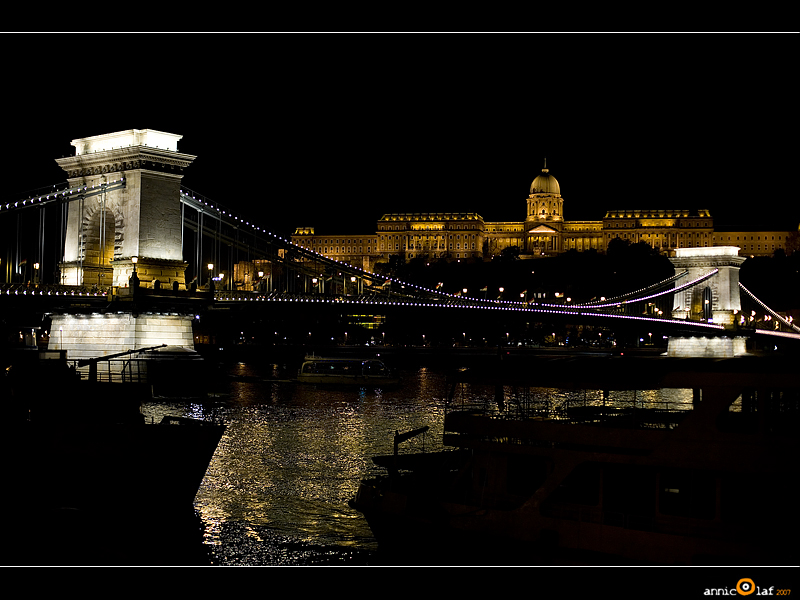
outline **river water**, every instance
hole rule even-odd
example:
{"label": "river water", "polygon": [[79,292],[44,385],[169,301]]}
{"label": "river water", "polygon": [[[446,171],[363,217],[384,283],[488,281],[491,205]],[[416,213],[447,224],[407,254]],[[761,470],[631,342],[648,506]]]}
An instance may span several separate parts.
{"label": "river water", "polygon": [[[403,380],[400,385],[384,388],[336,388],[288,382],[299,365],[286,365],[256,360],[223,365],[221,382],[206,401],[197,404],[184,401],[150,401],[142,408],[146,418],[157,422],[167,414],[222,421],[228,426],[211,462],[194,503],[211,565],[382,565],[391,559],[382,556],[363,516],[348,506],[362,478],[376,472],[370,457],[393,452],[393,434],[427,426],[430,431],[403,444],[403,451],[440,451],[447,390],[446,368],[414,365],[396,368]],[[493,401],[494,388],[473,385],[465,391],[471,401]],[[662,391],[676,394],[678,402],[691,402],[691,390]],[[568,392],[548,390],[541,392],[556,397]]]}
{"label": "river water", "polygon": [[203,525],[205,543],[210,549],[214,565],[363,565],[377,563],[377,546],[363,516],[346,504],[355,495],[360,479],[372,470],[372,455],[391,453],[394,430],[404,431],[427,425],[431,430],[424,436],[407,443],[409,449],[441,449],[445,388],[445,372],[432,372],[423,367],[401,371],[402,384],[386,388],[352,388],[319,386],[280,381],[294,377],[298,366],[239,362],[223,367],[231,381],[203,403],[151,401],[141,408],[147,420],[159,421],[162,415],[170,414],[222,421],[227,427],[194,502]]}

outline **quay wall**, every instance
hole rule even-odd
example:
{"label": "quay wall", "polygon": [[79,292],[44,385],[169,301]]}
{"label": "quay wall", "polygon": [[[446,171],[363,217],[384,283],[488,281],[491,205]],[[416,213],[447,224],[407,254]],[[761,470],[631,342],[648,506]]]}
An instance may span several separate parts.
{"label": "quay wall", "polygon": [[745,337],[704,337],[700,336],[682,337],[669,336],[667,356],[674,357],[698,357],[721,358],[730,358],[747,354]]}
{"label": "quay wall", "polygon": [[191,315],[150,315],[116,314],[70,315],[52,315],[51,333],[48,350],[66,350],[68,360],[102,357],[130,350],[155,346],[163,344],[194,350]]}

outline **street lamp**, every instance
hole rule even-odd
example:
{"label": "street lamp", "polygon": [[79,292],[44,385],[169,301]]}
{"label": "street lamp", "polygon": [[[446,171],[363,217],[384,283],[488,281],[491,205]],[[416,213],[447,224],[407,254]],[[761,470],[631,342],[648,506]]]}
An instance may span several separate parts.
{"label": "street lamp", "polygon": [[136,265],[138,261],[138,257],[132,255],[131,259],[133,268],[132,274],[129,280],[129,284],[130,288],[134,288],[134,289],[139,287],[139,281],[136,268]]}

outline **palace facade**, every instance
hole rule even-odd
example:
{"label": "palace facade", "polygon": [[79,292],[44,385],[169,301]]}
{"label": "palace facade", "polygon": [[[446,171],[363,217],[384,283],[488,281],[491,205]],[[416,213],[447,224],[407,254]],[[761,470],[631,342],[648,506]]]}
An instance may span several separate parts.
{"label": "palace facade", "polygon": [[535,258],[555,255],[572,250],[605,252],[610,242],[616,238],[632,243],[644,242],[666,254],[679,248],[739,245],[743,256],[771,256],[777,249],[792,250],[787,244],[793,231],[715,231],[713,218],[708,209],[610,209],[599,221],[569,221],[564,219],[564,202],[558,181],[549,171],[546,164],[530,186],[525,220],[517,222],[486,222],[478,213],[386,213],[377,221],[375,234],[328,235],[316,234],[313,227],[299,227],[292,237],[292,242],[334,259],[372,271],[377,263],[386,262],[394,255],[406,261],[418,257],[453,260],[486,260],[511,249],[522,258]]}

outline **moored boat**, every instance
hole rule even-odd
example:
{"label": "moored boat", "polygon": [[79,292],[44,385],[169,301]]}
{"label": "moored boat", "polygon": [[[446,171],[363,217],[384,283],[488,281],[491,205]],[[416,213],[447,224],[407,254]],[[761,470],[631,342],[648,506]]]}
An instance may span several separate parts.
{"label": "moored boat", "polygon": [[[800,400],[800,382],[790,368],[777,372],[752,358],[700,362],[604,361],[600,369],[593,368],[600,391],[620,384],[628,373],[637,373],[635,385],[644,385],[642,373],[649,373],[655,388],[690,388],[696,390],[690,409],[609,406],[597,401],[581,407],[559,407],[537,403],[474,407],[449,405],[444,421],[444,453],[383,455],[372,460],[388,474],[362,481],[351,506],[364,514],[381,548],[416,557],[423,539],[439,553],[424,560],[447,561],[447,552],[469,553],[478,564],[519,561],[525,564],[797,564],[797,552],[780,543],[787,531],[797,531],[796,493],[791,482],[797,448],[796,426]],[[552,362],[534,369],[543,387],[556,381],[561,367],[566,381],[580,379],[584,363],[568,359],[560,365]]]}
{"label": "moored boat", "polygon": [[6,429],[2,439],[2,449],[9,460],[6,471],[9,481],[15,481],[16,493],[3,496],[3,506],[10,509],[45,511],[53,510],[166,512],[190,508],[225,428],[224,424],[178,416],[166,416],[156,423],[147,423],[140,409],[142,399],[149,397],[149,385],[81,381],[75,371],[68,368],[64,360],[40,359],[33,355],[10,366],[2,383],[5,394]]}
{"label": "moored boat", "polygon": [[297,382],[312,384],[334,385],[383,386],[398,384],[400,380],[382,361],[376,358],[327,358],[312,356],[307,356],[302,364],[298,374]]}
{"label": "moored boat", "polygon": [[159,422],[147,423],[141,411],[141,401],[150,397],[148,383],[114,383],[82,380],[64,359],[26,351],[14,357],[0,383],[4,403],[5,423],[0,449],[7,459],[4,469],[5,488],[0,501],[0,508],[9,518],[1,564],[46,565],[208,564],[209,558],[198,532],[193,503],[226,426],[220,423],[178,416],[164,416]]}

